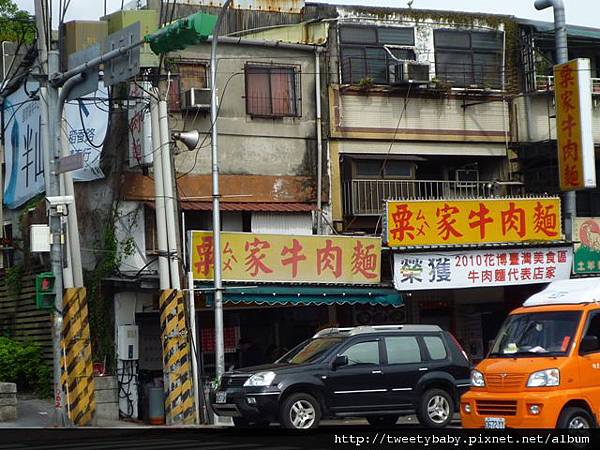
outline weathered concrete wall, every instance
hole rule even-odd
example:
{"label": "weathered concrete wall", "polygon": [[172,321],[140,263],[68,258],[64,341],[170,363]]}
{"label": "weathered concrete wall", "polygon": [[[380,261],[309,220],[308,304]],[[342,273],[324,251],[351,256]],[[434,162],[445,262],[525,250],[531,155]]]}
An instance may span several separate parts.
{"label": "weathered concrete wall", "polygon": [[[217,86],[220,106],[218,122],[220,161],[221,174],[242,175],[303,176],[316,177],[315,86],[314,52],[241,45],[219,44]],[[280,65],[297,65],[300,69],[301,117],[263,118],[252,117],[246,113],[246,100],[244,67],[246,63],[270,63]],[[197,151],[183,151],[176,158],[176,168],[178,172],[189,172],[195,174],[210,174],[210,137],[205,142],[206,147]],[[183,114],[171,124],[173,129],[198,129],[202,134],[210,131],[210,116],[191,111]],[[180,53],[182,58],[205,61],[209,59],[210,47],[207,43]]]}

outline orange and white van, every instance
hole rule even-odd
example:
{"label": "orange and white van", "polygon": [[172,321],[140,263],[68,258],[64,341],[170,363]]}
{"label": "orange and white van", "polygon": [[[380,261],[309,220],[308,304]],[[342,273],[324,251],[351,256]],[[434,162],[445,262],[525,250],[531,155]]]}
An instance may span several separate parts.
{"label": "orange and white van", "polygon": [[462,423],[465,428],[593,428],[600,422],[600,278],[586,278],[553,282],[544,290],[527,299],[521,307],[511,312],[501,328],[487,357],[471,372],[471,389],[462,396],[460,410]]}

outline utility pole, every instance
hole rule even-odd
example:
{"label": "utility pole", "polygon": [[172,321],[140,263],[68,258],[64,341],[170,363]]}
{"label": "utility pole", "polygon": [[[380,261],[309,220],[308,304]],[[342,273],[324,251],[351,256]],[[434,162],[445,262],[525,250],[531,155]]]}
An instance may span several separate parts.
{"label": "utility pole", "polygon": [[217,110],[216,73],[218,36],[225,13],[232,0],[225,0],[219,14],[212,34],[210,65],[211,97],[211,123],[212,133],[211,137],[212,177],[212,185],[213,191],[212,195],[213,205],[212,217],[213,227],[214,279],[215,357],[216,375],[218,380],[225,371],[224,350],[223,307],[223,295],[221,253],[221,228],[220,205],[219,176],[219,157],[217,141],[218,137],[217,124]]}
{"label": "utility pole", "polygon": [[[54,415],[54,425],[58,427],[69,426],[69,420],[65,410],[64,394],[61,382],[62,366],[62,346],[61,348],[63,321],[63,279],[62,244],[63,240],[61,215],[65,206],[51,204],[49,210],[49,217],[51,237],[51,248],[50,255],[52,270],[55,277],[55,306],[53,314],[53,374],[55,410]],[[45,27],[51,24],[44,24],[41,18],[43,17],[42,0],[35,0],[35,14],[37,19],[38,35],[38,43],[40,52],[39,59],[43,62],[47,60],[48,73],[53,73],[59,71],[59,56],[58,51],[51,48],[46,48],[45,41],[46,32]],[[50,147],[46,149],[49,154],[50,167],[47,167],[48,187],[47,197],[58,197],[60,193],[59,178],[55,175],[58,156],[56,139],[49,139]],[[47,82],[46,76],[41,83],[47,85],[47,116],[48,130],[55,132],[59,129],[58,114],[58,89]],[[48,7],[46,2],[46,12]]]}
{"label": "utility pole", "polygon": [[[534,5],[537,10],[542,10],[553,6],[555,30],[555,40],[556,64],[562,64],[568,62],[568,46],[566,24],[564,4],[562,0],[536,0]],[[573,226],[576,215],[576,191],[566,191],[564,195],[565,227],[565,236],[567,241],[573,241]]]}

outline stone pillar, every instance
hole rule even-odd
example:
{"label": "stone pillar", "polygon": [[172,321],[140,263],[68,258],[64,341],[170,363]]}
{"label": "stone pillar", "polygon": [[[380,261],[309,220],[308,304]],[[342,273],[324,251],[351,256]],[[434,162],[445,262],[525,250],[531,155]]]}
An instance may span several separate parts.
{"label": "stone pillar", "polygon": [[0,382],[0,422],[4,422],[15,421],[17,418],[17,388],[15,383],[10,383]]}

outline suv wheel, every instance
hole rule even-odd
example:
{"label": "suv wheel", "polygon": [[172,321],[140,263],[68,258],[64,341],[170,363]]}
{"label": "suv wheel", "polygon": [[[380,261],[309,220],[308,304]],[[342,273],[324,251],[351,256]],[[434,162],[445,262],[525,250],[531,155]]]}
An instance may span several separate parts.
{"label": "suv wheel", "polygon": [[285,400],[281,409],[281,423],[285,429],[309,429],[318,427],[321,416],[321,410],[318,401],[311,395],[303,393],[298,393],[290,396]]}
{"label": "suv wheel", "polygon": [[421,398],[417,412],[418,418],[421,424],[429,428],[442,428],[448,425],[452,419],[454,408],[454,403],[450,395],[445,391],[441,389],[430,389],[425,392]]}
{"label": "suv wheel", "polygon": [[371,416],[365,417],[371,426],[378,427],[392,426],[397,423],[399,416],[397,415],[384,415],[380,416]]}
{"label": "suv wheel", "polygon": [[585,409],[577,407],[569,407],[564,409],[561,413],[557,424],[557,428],[566,429],[582,429],[593,428],[594,424],[593,420],[589,413]]}

